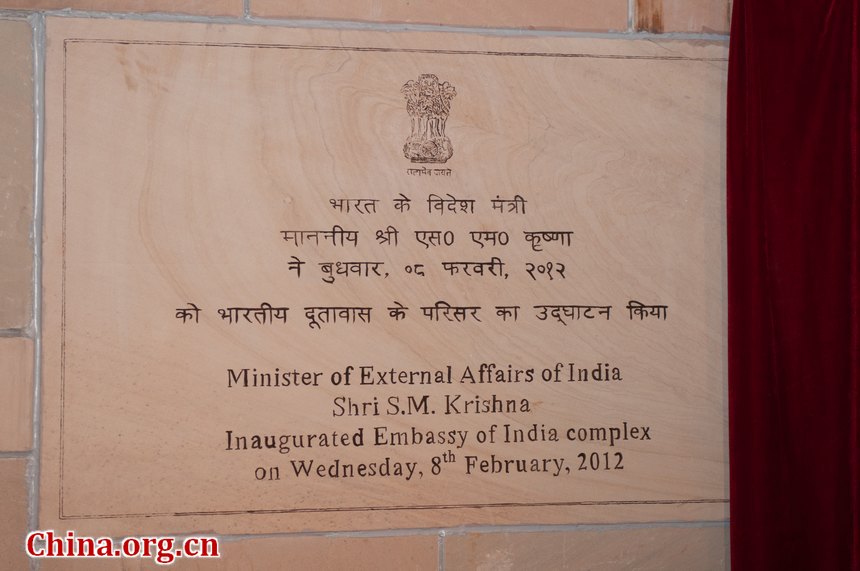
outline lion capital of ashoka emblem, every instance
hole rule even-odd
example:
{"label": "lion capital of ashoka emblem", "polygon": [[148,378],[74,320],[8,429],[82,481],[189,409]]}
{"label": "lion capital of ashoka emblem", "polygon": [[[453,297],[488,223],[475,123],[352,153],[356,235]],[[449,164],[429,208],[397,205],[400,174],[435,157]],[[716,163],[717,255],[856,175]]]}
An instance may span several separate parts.
{"label": "lion capital of ashoka emblem", "polygon": [[421,74],[417,81],[411,79],[400,89],[407,101],[407,111],[411,119],[411,133],[404,146],[403,152],[405,157],[416,163],[444,163],[454,154],[450,140],[445,133],[445,126],[450,111],[451,101],[456,94],[455,88],[447,82],[440,82],[435,74]]}

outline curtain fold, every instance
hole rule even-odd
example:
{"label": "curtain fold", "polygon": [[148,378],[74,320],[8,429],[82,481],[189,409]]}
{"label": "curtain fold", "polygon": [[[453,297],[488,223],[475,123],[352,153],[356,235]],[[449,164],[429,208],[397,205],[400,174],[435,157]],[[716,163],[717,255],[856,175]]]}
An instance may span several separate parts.
{"label": "curtain fold", "polygon": [[860,68],[860,0],[798,0],[789,3],[766,0],[735,0],[730,42],[727,141],[727,215],[731,537],[732,565],[735,570],[786,569],[860,570],[860,283],[860,153],[858,128]]}

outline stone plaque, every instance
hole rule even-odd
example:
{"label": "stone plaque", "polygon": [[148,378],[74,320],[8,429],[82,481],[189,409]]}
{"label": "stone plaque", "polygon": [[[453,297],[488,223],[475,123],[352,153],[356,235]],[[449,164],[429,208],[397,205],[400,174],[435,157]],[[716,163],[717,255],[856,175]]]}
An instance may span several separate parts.
{"label": "stone plaque", "polygon": [[160,530],[238,532],[410,528],[469,525],[724,519],[728,510],[724,325],[723,124],[725,45],[563,38],[512,38],[420,33],[407,34],[48,19],[47,155],[44,224],[42,527],[118,534]]}

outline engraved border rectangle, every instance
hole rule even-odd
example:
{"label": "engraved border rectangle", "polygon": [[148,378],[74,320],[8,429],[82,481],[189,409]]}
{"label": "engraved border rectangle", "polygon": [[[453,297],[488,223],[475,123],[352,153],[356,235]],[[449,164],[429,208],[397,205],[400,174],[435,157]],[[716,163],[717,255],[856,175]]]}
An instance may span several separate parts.
{"label": "engraved border rectangle", "polygon": [[243,510],[225,510],[108,514],[88,514],[72,515],[64,513],[64,449],[65,399],[66,249],[66,215],[67,193],[66,163],[67,139],[67,76],[68,44],[73,43],[128,45],[155,45],[224,48],[370,52],[464,55],[499,57],[537,57],[560,58],[615,59],[664,61],[725,62],[726,58],[695,58],[679,56],[622,55],[548,52],[519,52],[464,50],[443,50],[321,45],[323,46],[279,44],[160,41],[106,39],[65,38],[63,44],[62,178],[62,256],[61,315],[60,429],[59,504],[58,514],[59,520],[106,519],[146,517],[171,517],[217,515],[245,515],[307,513],[464,509],[617,505],[671,505],[694,504],[728,504],[729,498],[709,498],[674,500],[623,500],[551,502],[516,502],[410,505],[358,506],[323,508],[298,508]]}

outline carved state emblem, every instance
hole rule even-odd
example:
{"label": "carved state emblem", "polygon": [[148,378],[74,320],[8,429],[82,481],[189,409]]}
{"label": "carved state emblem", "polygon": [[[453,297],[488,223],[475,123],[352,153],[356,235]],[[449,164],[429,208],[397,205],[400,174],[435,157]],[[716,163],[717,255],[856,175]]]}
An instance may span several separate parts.
{"label": "carved state emblem", "polygon": [[451,100],[456,94],[455,88],[447,82],[440,82],[435,74],[421,74],[417,81],[411,79],[400,89],[407,101],[407,111],[411,119],[411,133],[404,146],[403,152],[405,157],[416,163],[444,163],[454,154],[450,140],[444,132],[451,105]]}

